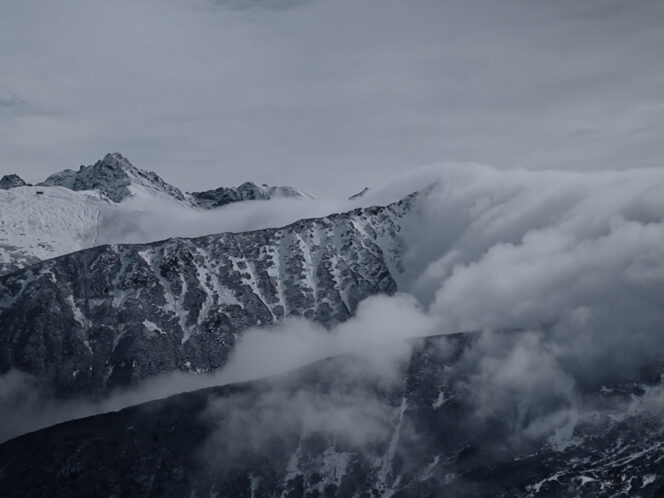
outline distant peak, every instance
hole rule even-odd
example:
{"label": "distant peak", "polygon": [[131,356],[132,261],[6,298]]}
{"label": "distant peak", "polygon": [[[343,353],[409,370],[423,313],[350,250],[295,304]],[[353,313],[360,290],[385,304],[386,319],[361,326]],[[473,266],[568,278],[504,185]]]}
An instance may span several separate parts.
{"label": "distant peak", "polygon": [[129,160],[119,153],[110,153],[105,155],[102,159],[89,166],[81,165],[77,174],[84,175],[89,178],[97,178],[104,181],[114,180],[117,176],[128,179],[137,173],[138,169],[133,166]]}
{"label": "distant peak", "polygon": [[105,154],[103,158],[92,165],[86,166],[82,165],[78,171],[67,169],[50,176],[39,185],[50,186],[60,186],[75,190],[96,190],[103,193],[114,202],[120,202],[129,197],[141,194],[155,195],[159,197],[172,198],[183,202],[185,198],[180,190],[167,183],[155,173],[142,170],[133,166],[131,162],[119,152]]}
{"label": "distant peak", "polygon": [[0,189],[5,189],[5,190],[13,188],[27,185],[25,181],[22,178],[15,174],[9,174],[0,178]]}

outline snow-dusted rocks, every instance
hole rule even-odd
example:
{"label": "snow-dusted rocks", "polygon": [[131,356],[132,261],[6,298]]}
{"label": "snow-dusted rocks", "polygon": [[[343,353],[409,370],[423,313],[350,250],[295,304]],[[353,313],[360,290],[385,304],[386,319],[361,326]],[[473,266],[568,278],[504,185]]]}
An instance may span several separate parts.
{"label": "snow-dusted rocks", "polygon": [[291,198],[312,199],[313,196],[301,190],[288,186],[269,186],[264,184],[260,186],[252,182],[246,182],[236,188],[228,187],[222,187],[212,190],[200,192],[193,192],[190,194],[193,201],[197,206],[204,208],[213,208],[218,207],[235,202],[251,200],[268,200],[274,198]]}
{"label": "snow-dusted rocks", "polygon": [[[663,404],[646,401],[654,386],[643,383],[622,394],[616,385],[609,395],[588,389],[585,396],[599,398],[598,406],[630,399],[630,408],[619,416],[599,410],[574,427],[574,441],[563,448],[550,445],[547,430],[517,438],[513,426],[494,414],[479,413],[464,365],[464,355],[480,337],[476,333],[418,339],[410,356],[395,369],[396,381],[387,383],[379,376],[356,374],[366,371],[366,360],[353,356],[324,360],[279,377],[191,392],[114,412],[72,421],[26,435],[0,445],[0,477],[4,496],[167,496],[354,497],[495,497],[620,496],[661,497],[664,490]],[[451,392],[450,400],[437,408],[432,407],[441,391]]]}
{"label": "snow-dusted rocks", "polygon": [[0,278],[0,373],[15,367],[41,378],[62,395],[102,394],[115,387],[130,384],[158,373],[176,370],[209,371],[222,366],[239,333],[251,326],[271,324],[286,316],[303,316],[329,326],[351,317],[361,299],[377,293],[395,293],[401,258],[400,219],[411,209],[412,197],[386,207],[367,208],[321,218],[300,221],[283,228],[214,235],[193,239],[171,239],[154,244],[101,246],[49,260]]}
{"label": "snow-dusted rocks", "polygon": [[109,153],[101,160],[90,166],[81,166],[77,172],[69,169],[50,175],[40,186],[61,186],[75,191],[86,190],[95,190],[102,193],[114,202],[120,202],[131,196],[149,197],[153,196],[181,201],[185,201],[185,196],[179,189],[167,183],[154,172],[147,172],[135,167],[124,157],[118,153]]}
{"label": "snow-dusted rocks", "polygon": [[9,174],[0,178],[0,189],[6,190],[17,187],[24,186],[27,184],[22,178],[15,174]]}
{"label": "snow-dusted rocks", "polygon": [[104,158],[89,166],[81,166],[78,171],[67,169],[49,176],[40,186],[61,186],[75,191],[88,190],[96,190],[114,202],[121,202],[131,197],[148,198],[158,198],[174,200],[193,206],[207,208],[219,207],[230,203],[249,200],[268,200],[272,198],[295,198],[312,199],[313,195],[289,186],[279,186],[257,185],[251,182],[246,182],[237,187],[222,187],[212,190],[185,194],[179,189],[167,183],[155,173],[142,170],[132,165],[130,161],[119,153],[109,153]]}

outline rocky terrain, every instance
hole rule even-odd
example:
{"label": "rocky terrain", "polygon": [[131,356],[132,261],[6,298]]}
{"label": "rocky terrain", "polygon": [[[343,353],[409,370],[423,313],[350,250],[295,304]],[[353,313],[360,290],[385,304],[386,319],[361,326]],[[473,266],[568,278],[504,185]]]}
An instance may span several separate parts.
{"label": "rocky terrain", "polygon": [[96,190],[100,192],[113,202],[120,202],[133,195],[150,194],[185,202],[185,195],[178,189],[170,185],[153,172],[147,172],[135,167],[124,157],[120,153],[107,154],[104,158],[89,166],[81,166],[78,171],[67,169],[50,176],[38,186],[61,186],[75,191],[88,190]]}
{"label": "rocky terrain", "polygon": [[194,192],[190,194],[194,204],[200,207],[209,209],[223,206],[235,202],[254,200],[269,200],[275,198],[295,198],[310,199],[314,196],[303,191],[287,186],[273,186],[263,185],[259,186],[252,182],[246,182],[237,187],[222,187],[212,190],[200,192]]}
{"label": "rocky terrain", "polygon": [[[150,196],[171,199],[195,206],[209,209],[222,206],[234,202],[250,200],[267,200],[280,197],[313,198],[310,194],[289,186],[259,186],[251,182],[246,182],[237,187],[220,187],[216,189],[200,192],[185,193],[166,182],[154,172],[141,170],[132,165],[127,158],[118,153],[110,153],[93,165],[80,167],[78,171],[67,169],[50,176],[38,186],[62,186],[76,191],[87,190],[95,190],[100,192],[113,202],[120,202],[134,196]],[[8,188],[22,185],[17,175],[10,175],[6,181]]]}
{"label": "rocky terrain", "polygon": [[[415,341],[408,350],[380,369],[373,368],[362,355],[328,359],[279,377],[192,392],[107,414],[74,421],[29,434],[0,445],[0,477],[4,496],[121,496],[402,497],[481,497],[628,496],[656,497],[664,494],[664,452],[661,403],[655,407],[647,400],[655,392],[660,400],[662,387],[657,377],[647,376],[638,383],[621,384],[584,393],[594,411],[576,421],[563,437],[554,425],[537,436],[522,433],[516,419],[480,414],[467,385],[473,370],[471,350],[481,334],[460,334]],[[604,408],[608,404],[625,408],[620,415]],[[386,367],[393,375],[385,376]]]}
{"label": "rocky terrain", "polygon": [[227,233],[192,239],[174,239],[143,245],[108,245],[79,251],[33,265],[0,278],[0,373],[16,368],[39,377],[64,396],[101,395],[118,386],[125,386],[158,373],[174,370],[208,372],[223,365],[239,334],[250,327],[272,324],[286,316],[302,316],[330,327],[352,316],[359,302],[370,295],[395,292],[402,251],[400,218],[411,209],[413,196],[386,207],[367,208],[323,218],[300,221],[284,228],[241,233]]}
{"label": "rocky terrain", "polygon": [[[135,169],[120,155],[110,155],[94,165],[50,177],[51,184],[0,189],[0,401],[0,488],[3,496],[265,496],[270,497],[663,496],[664,368],[662,358],[662,176],[654,170],[589,174],[513,171],[458,165],[362,197],[363,206],[379,197],[385,204],[299,220],[301,201],[264,202],[279,191],[250,183],[191,195],[170,187],[156,175]],[[205,236],[175,237],[202,216],[217,219],[223,212],[262,219],[271,210],[284,209],[288,220],[248,231],[246,222]],[[157,242],[140,228],[163,222],[173,230]],[[101,243],[122,235],[136,231],[138,243]],[[461,331],[478,330],[407,341],[403,338]],[[344,201],[320,206],[358,206]]]}
{"label": "rocky terrain", "polygon": [[8,189],[27,185],[26,182],[16,174],[9,174],[0,178],[0,189],[8,190]]}

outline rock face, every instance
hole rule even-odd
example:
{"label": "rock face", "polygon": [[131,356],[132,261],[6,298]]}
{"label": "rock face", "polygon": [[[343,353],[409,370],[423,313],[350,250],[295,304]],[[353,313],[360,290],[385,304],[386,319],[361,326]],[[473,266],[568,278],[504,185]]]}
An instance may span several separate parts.
{"label": "rock face", "polygon": [[[506,421],[478,415],[464,381],[464,351],[473,345],[477,334],[429,338],[416,343],[414,352],[396,367],[397,377],[391,381],[370,374],[363,359],[347,357],[329,359],[274,379],[214,388],[185,394],[107,414],[69,422],[20,437],[0,445],[0,479],[4,497],[95,496],[380,497],[484,497],[628,496],[657,497],[664,495],[664,453],[661,403],[646,410],[634,409],[617,418],[599,411],[596,417],[577,423],[565,446],[552,444],[550,434],[519,439]],[[618,388],[589,394],[605,404],[623,395]],[[631,396],[637,404],[653,386],[645,384]]]}
{"label": "rock face", "polygon": [[287,186],[271,186],[265,185],[259,186],[251,182],[246,182],[236,188],[228,187],[222,187],[212,190],[200,192],[194,192],[190,194],[195,204],[200,207],[205,208],[213,208],[223,206],[230,203],[251,200],[268,200],[274,198],[293,198],[312,199],[311,195],[298,189]]}
{"label": "rock face", "polygon": [[146,193],[165,198],[170,198],[185,202],[185,196],[179,189],[167,183],[154,172],[147,172],[135,167],[124,157],[118,153],[109,153],[101,160],[90,166],[81,166],[77,172],[69,169],[50,175],[40,186],[61,186],[75,191],[86,190],[96,190],[103,193],[111,200],[115,202],[120,202],[133,195]]}
{"label": "rock face", "polygon": [[369,187],[365,187],[360,191],[348,197],[349,200],[356,200],[366,195],[369,190]]}
{"label": "rock face", "polygon": [[299,221],[284,228],[214,235],[193,239],[171,239],[153,244],[100,246],[48,260],[0,278],[0,373],[16,368],[39,377],[62,396],[103,395],[112,388],[128,385],[157,373],[176,370],[206,372],[222,366],[239,333],[249,327],[274,323],[286,316],[303,316],[328,326],[350,318],[361,300],[373,294],[396,292],[395,274],[399,272],[401,251],[400,220],[412,206],[413,196],[386,207],[367,208],[317,219]]}
{"label": "rock face", "polygon": [[11,174],[3,176],[0,180],[0,189],[7,190],[13,188],[27,185],[25,181],[16,174]]}

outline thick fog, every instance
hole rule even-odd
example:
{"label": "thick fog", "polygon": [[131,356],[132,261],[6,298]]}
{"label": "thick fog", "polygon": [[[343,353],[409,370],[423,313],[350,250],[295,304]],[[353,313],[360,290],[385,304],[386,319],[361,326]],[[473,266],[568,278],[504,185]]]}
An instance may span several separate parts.
{"label": "thick fog", "polygon": [[228,204],[222,207],[208,210],[188,207],[174,201],[151,199],[129,199],[120,204],[105,206],[100,217],[100,224],[95,244],[116,243],[141,243],[155,241],[173,237],[194,237],[223,232],[238,232],[284,226],[306,217],[319,217],[350,209],[355,206],[349,201],[294,199],[281,199],[277,198],[266,201],[247,201]]}
{"label": "thick fog", "polygon": [[[376,199],[434,184],[420,198],[404,232],[408,249],[400,289],[417,298],[410,312],[420,317],[417,321],[403,312],[404,297],[381,298],[395,306],[373,307],[376,318],[404,317],[407,331],[416,335],[425,329],[435,333],[483,330],[482,339],[466,351],[456,367],[465,392],[471,392],[478,416],[497,416],[513,427],[515,439],[546,436],[557,445],[569,445],[575,424],[600,412],[617,414],[662,407],[661,389],[649,388],[647,397],[599,407],[587,394],[606,385],[638,380],[643,371],[661,361],[664,347],[664,176],[657,169],[591,173],[502,171],[487,167],[455,164],[428,168],[376,191]],[[279,342],[285,355],[305,349],[316,327],[304,334],[298,329],[267,338],[271,331],[254,332],[256,363],[277,365],[282,357]],[[273,394],[265,401],[292,423],[306,424],[305,409]],[[371,410],[367,412],[359,401],[349,425],[380,427],[387,414]],[[386,362],[377,371],[387,379],[403,375],[400,362]],[[391,328],[378,322],[364,321],[365,326],[382,326],[372,332],[392,339]],[[354,353],[372,351],[358,334]],[[338,351],[334,348],[321,348],[319,358]],[[358,376],[358,397],[362,397],[363,376]],[[373,308],[364,308],[361,322],[368,319]],[[374,398],[366,394],[368,406],[373,407]],[[346,408],[348,399],[338,401]],[[322,401],[310,400],[314,407]],[[265,433],[274,434],[268,425]]]}

